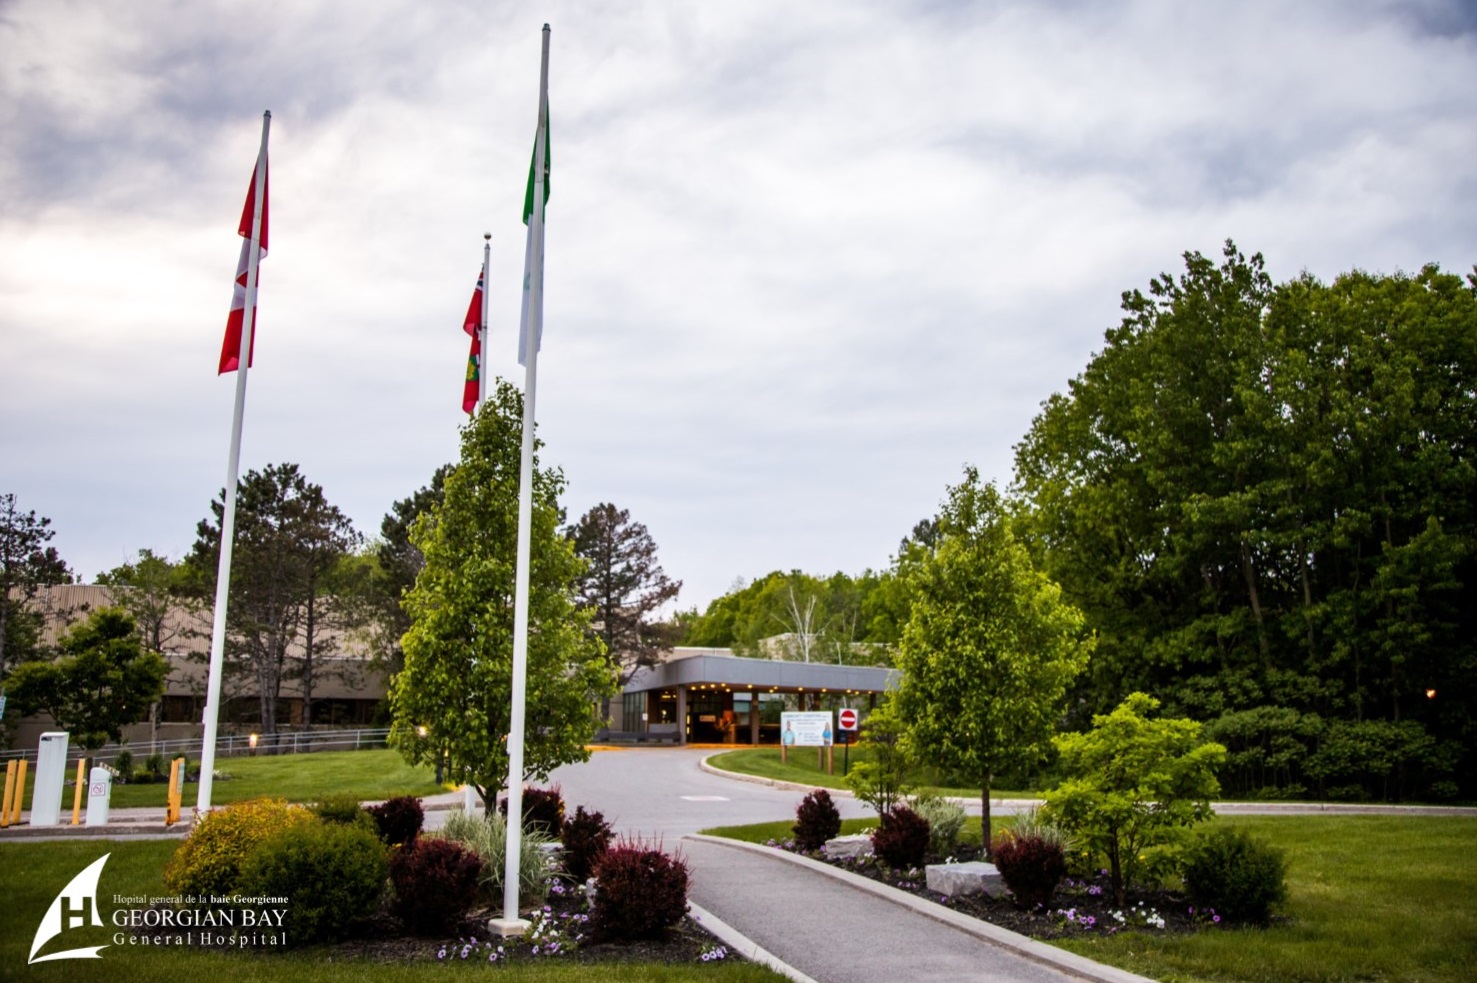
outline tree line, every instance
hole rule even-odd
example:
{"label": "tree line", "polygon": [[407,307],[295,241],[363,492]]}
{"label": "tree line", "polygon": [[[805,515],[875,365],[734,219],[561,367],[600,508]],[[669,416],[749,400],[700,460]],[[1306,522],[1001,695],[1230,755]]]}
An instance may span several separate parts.
{"label": "tree line", "polygon": [[[453,727],[443,714],[425,709],[446,694],[426,682],[432,658],[426,643],[450,595],[478,591],[467,619],[448,634],[446,680],[463,692],[446,705],[465,708],[468,685],[499,665],[478,647],[502,652],[510,642],[512,587],[521,399],[505,382],[464,432],[463,460],[437,468],[426,485],[391,506],[375,539],[367,540],[295,463],[251,470],[239,480],[225,647],[226,690],[247,693],[258,703],[255,728],[270,736],[284,726],[280,696],[289,681],[301,697],[300,727],[318,723],[314,696],[327,673],[343,671],[342,649],[354,649],[353,671],[377,668],[396,681],[379,715],[388,724],[397,707],[412,732],[436,721],[442,734]],[[95,747],[120,737],[122,728],[157,712],[167,670],[163,653],[200,647],[216,590],[224,489],[211,502],[189,553],[176,561],[144,548],[135,560],[99,575],[98,583],[111,588],[116,608],[70,614],[76,622],[52,646],[41,643],[46,614],[35,601],[44,587],[73,582],[73,574],[51,546],[50,520],[20,511],[13,493],[0,498],[0,680],[10,696],[7,719],[44,710]],[[540,471],[534,580],[549,587],[534,615],[538,643],[560,638],[543,669],[549,678],[569,679],[558,667],[575,652],[582,653],[595,675],[579,714],[590,720],[588,699],[608,699],[616,683],[660,658],[672,635],[656,613],[681,587],[663,573],[652,536],[624,510],[603,502],[570,526],[557,500],[564,484],[556,472]],[[490,550],[482,567],[447,575],[439,560],[460,547]],[[104,677],[94,658],[86,669],[76,657],[82,648],[108,651],[112,676]]]}
{"label": "tree line", "polygon": [[[1123,294],[1124,317],[1083,372],[1047,400],[1016,449],[1014,475],[997,503],[1011,536],[1083,618],[1094,648],[1055,709],[1059,729],[1082,728],[1136,692],[1154,694],[1167,712],[1195,719],[1229,751],[1220,778],[1237,795],[1447,799],[1473,795],[1477,720],[1477,472],[1477,273],[1464,279],[1429,266],[1412,275],[1350,272],[1326,284],[1307,274],[1275,285],[1260,255],[1246,256],[1229,241],[1219,262],[1187,252],[1184,271]],[[771,575],[685,616],[687,643],[751,646],[754,635],[786,622],[790,594],[815,597],[825,631],[835,595],[860,594],[858,639],[876,639],[903,666],[909,627],[940,622],[919,617],[918,592],[957,512],[958,487],[938,515],[918,524],[885,571],[822,581],[797,573]],[[958,598],[956,630],[990,620],[1010,597]],[[914,652],[947,650],[941,639]]]}

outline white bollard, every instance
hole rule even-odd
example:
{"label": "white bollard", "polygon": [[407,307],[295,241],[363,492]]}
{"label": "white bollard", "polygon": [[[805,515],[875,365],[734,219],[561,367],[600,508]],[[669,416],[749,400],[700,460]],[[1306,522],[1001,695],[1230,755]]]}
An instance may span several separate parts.
{"label": "white bollard", "polygon": [[69,737],[68,732],[48,732],[41,735],[39,744],[30,818],[31,826],[53,826],[59,823]]}
{"label": "white bollard", "polygon": [[464,797],[463,806],[463,811],[469,815],[480,815],[482,811],[482,802],[473,785],[469,783],[463,786]]}
{"label": "white bollard", "polygon": [[90,773],[86,826],[106,825],[108,821],[111,787],[113,775],[109,769],[101,767],[93,767]]}

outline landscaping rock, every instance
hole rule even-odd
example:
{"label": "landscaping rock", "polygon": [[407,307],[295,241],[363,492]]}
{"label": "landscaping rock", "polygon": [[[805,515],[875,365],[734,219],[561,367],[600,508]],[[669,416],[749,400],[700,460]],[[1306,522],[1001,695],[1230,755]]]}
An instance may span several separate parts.
{"label": "landscaping rock", "polygon": [[853,858],[871,855],[873,853],[870,834],[853,834],[832,838],[825,843],[823,850],[827,857],[833,859]]}
{"label": "landscaping rock", "polygon": [[976,861],[964,863],[931,865],[926,867],[926,883],[928,890],[951,897],[974,894],[998,895],[1006,891],[1003,879],[994,865],[986,862]]}

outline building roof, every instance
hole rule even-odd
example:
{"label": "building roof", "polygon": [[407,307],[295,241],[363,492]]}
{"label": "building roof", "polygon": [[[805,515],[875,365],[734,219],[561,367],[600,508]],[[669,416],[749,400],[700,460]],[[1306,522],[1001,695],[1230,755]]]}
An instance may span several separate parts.
{"label": "building roof", "polygon": [[625,692],[639,692],[683,686],[714,684],[776,692],[846,692],[879,693],[896,688],[901,677],[899,670],[876,667],[850,666],[745,658],[729,655],[699,654],[674,658],[663,664],[638,671],[625,688]]}

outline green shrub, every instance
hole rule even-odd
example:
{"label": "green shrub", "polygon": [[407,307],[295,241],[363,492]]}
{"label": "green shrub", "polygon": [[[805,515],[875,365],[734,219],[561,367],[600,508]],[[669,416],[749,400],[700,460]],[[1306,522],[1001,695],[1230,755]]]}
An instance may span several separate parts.
{"label": "green shrub", "polygon": [[371,831],[376,831],[376,827],[372,818],[361,806],[356,796],[349,793],[339,793],[325,797],[310,807],[311,811],[323,821],[331,824],[363,826]]}
{"label": "green shrub", "polygon": [[906,806],[898,805],[881,818],[879,826],[871,836],[874,853],[893,869],[905,869],[920,866],[924,863],[930,837],[928,821]]}
{"label": "green shrub", "polygon": [[628,942],[663,939],[687,912],[688,869],[685,861],[634,841],[624,841],[608,849],[595,870],[596,883],[590,918],[593,939],[603,942]]}
{"label": "green shrub", "polygon": [[587,813],[581,805],[572,817],[565,821],[561,837],[563,849],[562,860],[565,874],[579,884],[588,879],[608,848],[613,838],[612,827],[604,819],[603,814],[597,811]]}
{"label": "green shrub", "polygon": [[255,799],[214,810],[202,816],[166,865],[163,875],[164,886],[176,894],[223,895],[231,892],[236,886],[241,866],[259,843],[289,828],[314,822],[312,813],[300,806],[290,804],[282,799]]}
{"label": "green shrub", "polygon": [[935,795],[918,795],[911,801],[911,808],[929,823],[929,851],[935,855],[942,857],[949,855],[954,849],[966,818],[966,811],[955,803]]}
{"label": "green shrub", "polygon": [[483,862],[474,852],[451,840],[427,838],[416,840],[393,853],[389,862],[389,871],[395,891],[394,911],[411,930],[419,934],[448,934],[456,932],[464,915],[477,899]]}
{"label": "green shrub", "polygon": [[906,728],[889,699],[871,712],[862,724],[856,758],[845,780],[857,799],[872,807],[880,816],[885,816],[912,790],[908,777],[911,765],[902,736]]}
{"label": "green shrub", "polygon": [[412,842],[420,834],[424,820],[424,812],[420,801],[412,796],[397,796],[377,805],[369,807],[367,811],[374,819],[381,839],[391,846],[403,845]]}
{"label": "green shrub", "polygon": [[239,882],[241,894],[289,898],[284,925],[290,946],[340,940],[354,923],[374,913],[384,892],[387,874],[385,849],[375,834],[360,826],[333,824],[315,820],[288,828],[260,842],[242,865]]}
{"label": "green shrub", "polygon": [[[476,853],[483,862],[481,885],[484,897],[489,903],[502,904],[506,851],[506,821],[503,815],[469,814],[459,809],[451,812],[446,823],[441,830],[426,835],[456,841]],[[519,892],[522,897],[542,899],[547,895],[552,877],[549,855],[544,848],[553,841],[539,830],[525,828],[520,839],[519,865]]]}
{"label": "green shrub", "polygon": [[117,781],[121,784],[125,784],[132,780],[134,769],[133,761],[134,757],[131,751],[125,750],[120,750],[113,761],[113,768],[117,774]]}
{"label": "green shrub", "polygon": [[1138,692],[1130,694],[1110,715],[1094,715],[1092,729],[1086,733],[1057,735],[1054,740],[1067,781],[1044,794],[1049,817],[1075,834],[1083,846],[1105,858],[1116,902],[1124,907],[1128,884],[1154,875],[1139,859],[1152,856],[1151,848],[1174,841],[1183,830],[1212,816],[1210,800],[1220,792],[1214,769],[1225,759],[1225,747],[1203,739],[1201,724],[1192,720],[1150,717],[1160,701]]}
{"label": "green shrub", "polygon": [[1285,858],[1282,852],[1242,830],[1220,827],[1205,832],[1192,841],[1184,853],[1183,878],[1187,895],[1198,908],[1213,908],[1222,918],[1259,924],[1268,923],[1274,907],[1286,900]]}
{"label": "green shrub", "polygon": [[816,789],[803,798],[796,810],[796,821],[792,828],[795,843],[804,851],[820,850],[828,840],[839,834],[841,827],[840,815],[828,791],[824,789]]}

